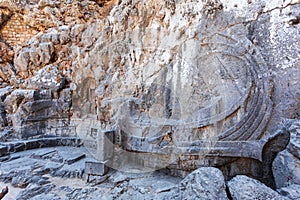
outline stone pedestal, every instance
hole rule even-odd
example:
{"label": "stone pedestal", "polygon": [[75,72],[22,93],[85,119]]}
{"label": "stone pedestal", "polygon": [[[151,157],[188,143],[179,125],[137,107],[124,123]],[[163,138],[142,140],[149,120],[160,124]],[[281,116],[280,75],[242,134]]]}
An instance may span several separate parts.
{"label": "stone pedestal", "polygon": [[112,159],[114,154],[114,131],[100,131],[99,129],[95,129],[93,130],[97,132],[97,149],[96,158],[99,162],[95,162],[89,161],[85,163],[85,172],[87,175],[87,181],[89,181],[89,177],[90,175],[95,176],[101,176],[105,175],[108,171],[109,167],[110,159]]}
{"label": "stone pedestal", "polygon": [[101,176],[105,175],[108,171],[108,167],[104,164],[106,164],[106,162],[91,162],[89,161],[85,163],[85,172],[87,175],[87,182],[89,182],[89,178],[91,175],[94,176]]}
{"label": "stone pedestal", "polygon": [[112,158],[114,153],[114,131],[102,131],[98,130],[97,135],[97,159],[101,162],[105,162]]}

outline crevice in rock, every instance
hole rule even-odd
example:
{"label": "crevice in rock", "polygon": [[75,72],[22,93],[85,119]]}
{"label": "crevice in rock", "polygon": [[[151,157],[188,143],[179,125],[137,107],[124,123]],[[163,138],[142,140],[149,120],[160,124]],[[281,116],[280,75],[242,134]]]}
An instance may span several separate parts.
{"label": "crevice in rock", "polygon": [[278,131],[279,133],[266,144],[263,149],[263,176],[261,180],[265,184],[273,189],[276,189],[276,186],[272,170],[272,164],[276,156],[279,152],[284,150],[288,144],[290,139],[290,135],[289,132],[284,129]]}
{"label": "crevice in rock", "polygon": [[300,15],[296,17],[297,18],[291,19],[288,23],[288,24],[294,26],[299,24],[300,22]]}
{"label": "crevice in rock", "polygon": [[226,183],[226,188],[225,189],[227,197],[229,200],[233,200],[233,199],[228,186],[227,185]]}

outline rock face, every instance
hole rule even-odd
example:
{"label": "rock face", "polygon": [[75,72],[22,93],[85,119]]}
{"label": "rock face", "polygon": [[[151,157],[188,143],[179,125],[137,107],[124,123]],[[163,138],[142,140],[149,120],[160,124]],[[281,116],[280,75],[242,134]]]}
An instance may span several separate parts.
{"label": "rock face", "polygon": [[279,200],[281,200],[285,198],[276,192],[270,188],[269,188],[255,179],[252,179],[246,176],[237,176],[228,182],[228,184],[229,190],[231,195],[234,200],[243,199],[247,200],[254,199]]}
{"label": "rock face", "polygon": [[[86,147],[93,149],[98,146],[96,136],[102,129],[118,132],[118,144],[125,151],[133,151],[141,153],[141,159],[147,153],[168,154],[174,157],[161,156],[160,161],[154,162],[146,158],[142,160],[145,167],[162,168],[174,163],[168,167],[178,171],[193,170],[201,166],[209,166],[213,162],[215,167],[228,162],[228,157],[234,159],[241,158],[254,159],[264,163],[263,156],[269,153],[263,153],[264,146],[272,140],[273,127],[266,127],[270,120],[278,119],[272,110],[279,101],[273,97],[274,85],[270,76],[273,72],[265,61],[259,45],[264,38],[256,37],[253,30],[264,22],[255,19],[256,11],[260,5],[263,14],[260,19],[277,16],[276,7],[263,7],[258,3],[238,4],[236,9],[226,2],[218,1],[191,3],[166,3],[161,5],[154,1],[144,4],[138,1],[123,1],[115,5],[106,20],[92,20],[88,23],[66,24],[48,30],[35,36],[25,45],[17,50],[14,60],[14,66],[18,79],[17,87],[29,89],[46,89],[55,91],[51,101],[33,103],[46,107],[33,106],[38,112],[33,111],[31,103],[24,109],[8,111],[8,117],[21,136],[29,137],[49,132],[49,121],[56,120],[67,125],[76,124],[77,134],[86,140]],[[23,120],[24,116],[31,115],[35,122],[43,113],[52,113],[33,126],[31,120]],[[39,2],[40,9],[50,7],[61,7],[60,3]],[[292,12],[298,6],[291,3],[285,3],[284,13]],[[35,127],[37,131],[31,135],[21,132],[19,126],[29,130]],[[68,99],[56,99],[65,93],[72,94],[72,105]],[[241,17],[238,7],[245,7],[249,10]],[[276,43],[282,37],[272,35],[271,39]],[[262,34],[266,34],[267,30],[257,28]],[[34,113],[23,113],[30,108]],[[216,154],[221,160],[213,159]],[[260,177],[259,173],[251,176]],[[291,66],[297,61],[292,60]],[[297,104],[296,97],[293,104]]]}
{"label": "rock face", "polygon": [[[299,184],[299,124],[290,125],[291,120],[299,120],[300,115],[299,16],[300,3],[296,0],[270,2],[266,0],[205,0],[201,1],[115,0],[80,1],[76,0],[51,0],[31,1],[5,0],[0,2],[0,121],[1,141],[5,142],[20,139],[29,140],[50,137],[80,137],[85,145],[98,159],[114,169],[125,171],[135,165],[148,171],[163,169],[174,175],[183,177],[200,167],[217,167],[223,172],[226,181],[239,174],[255,178],[280,191],[290,191]],[[1,145],[1,155],[6,157],[10,146],[6,143]],[[126,180],[123,187],[115,188],[117,196],[129,188]],[[205,182],[205,177],[195,173],[191,175],[201,182]],[[188,191],[193,186],[183,182]],[[62,174],[69,169],[63,168],[57,173]],[[216,180],[223,179],[217,171]],[[37,189],[37,185],[32,185],[32,193]],[[219,183],[216,188],[223,188],[223,182]],[[204,189],[211,196],[217,195]],[[241,177],[241,181],[253,183]],[[21,149],[25,146],[21,144],[16,149]],[[293,197],[297,193],[287,192]],[[185,192],[178,190],[178,196]]]}

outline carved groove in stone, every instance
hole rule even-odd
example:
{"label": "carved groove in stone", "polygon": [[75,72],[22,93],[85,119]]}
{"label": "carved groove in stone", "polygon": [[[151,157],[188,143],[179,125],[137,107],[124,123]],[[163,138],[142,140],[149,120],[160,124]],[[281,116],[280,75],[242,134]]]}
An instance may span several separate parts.
{"label": "carved groove in stone", "polygon": [[[189,163],[194,161],[188,156],[199,156],[196,160],[205,156],[216,157],[246,157],[256,159],[262,161],[262,151],[264,144],[269,140],[263,133],[272,112],[272,102],[270,98],[271,87],[266,67],[262,58],[257,54],[255,49],[246,38],[238,40],[221,33],[205,38],[209,42],[200,42],[198,48],[194,52],[203,52],[193,58],[185,57],[183,50],[184,46],[189,44],[189,40],[182,43],[178,51],[181,63],[188,63],[189,69],[193,69],[199,72],[204,72],[203,76],[210,76],[213,71],[209,72],[211,66],[202,66],[201,63],[207,64],[211,61],[221,75],[219,82],[216,82],[211,86],[207,84],[208,90],[199,92],[210,92],[209,87],[215,87],[221,84],[225,85],[219,92],[223,92],[223,96],[217,97],[217,101],[213,99],[214,97],[212,93],[205,107],[193,111],[199,115],[193,118],[182,119],[182,116],[160,117],[154,119],[139,121],[133,116],[128,115],[125,122],[120,121],[122,142],[121,143],[124,150],[133,151],[143,153],[155,153],[169,155],[173,154],[177,159],[182,155],[181,162]],[[153,88],[160,89],[163,95],[168,94],[164,91],[171,90],[170,97],[173,102],[179,102],[179,107],[171,107],[173,113],[180,112],[186,105],[182,103],[182,97],[176,95],[177,90],[172,88],[175,81],[173,76],[170,84],[161,81],[161,76],[168,76],[168,73],[173,73],[175,63],[172,63],[172,67],[159,72],[150,87],[154,86],[155,82],[161,82],[163,86]],[[210,129],[216,134],[207,138],[201,135],[200,140],[195,139],[194,135]],[[151,131],[151,127],[155,127],[159,130],[157,133],[136,135],[132,130]],[[143,102],[143,99],[131,99],[124,96],[123,102],[131,102],[137,106]],[[213,42],[215,35],[220,41],[220,37],[226,42]],[[222,127],[218,133],[215,128],[219,123]],[[248,150],[255,145],[256,153]],[[164,139],[169,133],[171,137],[170,141]],[[232,99],[229,92],[232,92],[236,98]],[[216,112],[214,110],[221,106],[223,108]],[[223,91],[226,85],[228,90]],[[187,160],[183,159],[186,154]],[[186,138],[182,138],[183,134]],[[198,42],[193,40],[191,42]],[[190,137],[194,139],[189,140]]]}

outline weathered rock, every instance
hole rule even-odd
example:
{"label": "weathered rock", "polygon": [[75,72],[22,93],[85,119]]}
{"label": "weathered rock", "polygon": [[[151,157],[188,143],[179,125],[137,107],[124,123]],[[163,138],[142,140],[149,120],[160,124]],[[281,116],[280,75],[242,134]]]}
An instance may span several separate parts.
{"label": "weathered rock", "polygon": [[43,185],[50,183],[46,177],[42,177],[39,175],[34,175],[31,171],[27,171],[23,172],[21,170],[16,176],[12,177],[11,184],[12,186],[22,188],[26,188],[29,184],[33,184],[34,183],[42,186]]}
{"label": "weathered rock", "polygon": [[59,163],[51,159],[49,160],[53,162],[49,162],[45,163],[45,164],[38,172],[41,174],[54,174],[55,172],[56,171],[61,168],[62,168],[63,164],[64,163]]}
{"label": "weathered rock", "polygon": [[53,176],[65,178],[83,178],[84,172],[84,162],[86,161],[79,161],[79,162],[69,165],[63,165],[62,167],[55,171],[51,172],[52,177]]}
{"label": "weathered rock", "polygon": [[0,88],[0,97],[3,102],[9,94],[13,91],[13,87],[9,86],[11,87]]}
{"label": "weathered rock", "polygon": [[13,114],[16,113],[20,106],[21,106],[26,102],[34,101],[35,97],[35,91],[33,90],[28,90],[18,89],[20,90],[15,90],[8,96],[6,98],[4,102],[6,112],[9,114]]}
{"label": "weathered rock", "polygon": [[[0,28],[1,26],[1,25],[7,21],[8,21],[12,14],[12,13],[9,9],[5,9],[1,8],[0,11]],[[0,55],[4,55],[2,54],[0,53]]]}
{"label": "weathered rock", "polygon": [[61,200],[61,199],[58,195],[54,194],[42,194],[35,196],[29,199],[32,200]]}
{"label": "weathered rock", "polygon": [[[70,108],[71,104],[70,95],[70,90],[61,90],[63,89],[65,82],[63,79],[60,83],[55,83],[56,87],[52,88],[54,92],[55,91],[60,90],[62,95],[58,98],[56,93],[52,95],[52,91],[46,85],[47,90],[14,90],[11,95],[6,98],[4,102],[5,108],[6,113],[2,112],[4,117],[4,113],[7,117],[7,120],[11,122],[14,129],[19,135],[19,137],[23,138],[27,138],[32,137],[38,135],[49,135],[55,133],[55,135],[66,136],[71,136],[71,130],[68,126],[69,122],[68,121]],[[47,81],[43,80],[45,84],[48,84]],[[40,84],[41,88],[43,88],[43,84]],[[56,95],[57,99],[55,99],[53,95]]]}
{"label": "weathered rock", "polygon": [[[272,169],[275,181],[276,187],[278,189],[285,187],[286,188],[290,186],[288,185],[295,185],[300,184],[300,158],[299,160],[300,152],[300,145],[299,141],[300,127],[299,120],[293,120],[289,123],[288,130],[290,134],[290,141],[287,147],[287,149],[279,153],[273,162],[272,167]],[[289,192],[291,192],[293,187],[289,188]]]}
{"label": "weathered rock", "polygon": [[[69,199],[79,200],[84,199],[90,199],[89,195],[97,190],[96,188],[87,188],[83,189],[80,188],[76,189],[66,195]],[[99,198],[101,198],[102,195],[98,197]]]}
{"label": "weathered rock", "polygon": [[282,200],[286,198],[282,196],[275,191],[270,188],[266,186],[262,183],[256,180],[243,175],[240,175],[235,177],[231,180],[227,184],[231,195],[234,200],[238,200],[242,199],[247,200],[257,199],[274,200]]}
{"label": "weathered rock", "polygon": [[46,194],[52,190],[56,186],[53,184],[51,184],[41,187],[41,185],[37,184],[29,184],[25,189],[18,194],[17,199],[18,200],[29,199],[38,195],[45,194]]}
{"label": "weathered rock", "polygon": [[292,184],[300,184],[300,160],[292,154],[286,150],[284,151],[279,153],[275,159],[273,163],[273,172],[276,185],[277,188],[286,187]]}
{"label": "weathered rock", "polygon": [[300,159],[300,120],[296,120],[290,125],[289,129],[290,135],[290,141],[288,146],[287,147],[288,151],[293,154],[296,158]]}
{"label": "weathered rock", "polygon": [[[77,138],[67,137],[54,137],[50,138],[45,138],[28,140],[22,141],[6,142],[1,144],[0,147],[0,156],[5,156],[10,154],[27,150],[43,148],[48,147],[69,146],[70,147],[78,147],[82,146],[81,140]],[[35,158],[41,158],[45,159],[49,158],[55,162],[59,162],[61,163],[65,162],[69,159],[67,158],[63,159],[56,151],[50,151],[50,153],[46,150],[46,154],[43,150],[40,154],[34,154],[30,157],[37,159]],[[83,158],[85,154],[81,152],[79,158],[82,158]],[[16,156],[15,159],[20,158],[20,156]],[[11,161],[14,158],[11,157],[10,158]],[[75,158],[78,158],[76,155]],[[73,161],[74,157],[73,159],[70,159]],[[71,153],[70,156],[72,155]]]}
{"label": "weathered rock", "polygon": [[49,65],[45,67],[36,72],[34,76],[27,80],[27,88],[30,89],[48,89],[57,90],[63,88],[64,84],[64,79],[59,73],[57,66]]}
{"label": "weathered rock", "polygon": [[14,12],[22,10],[23,7],[24,9],[24,5],[25,7],[27,3],[23,1],[15,0],[4,0],[0,2],[0,6],[3,8],[7,8],[12,11],[16,11]]}
{"label": "weathered rock", "polygon": [[0,145],[0,155],[1,157],[7,155],[8,147],[6,146]]}
{"label": "weathered rock", "polygon": [[18,174],[20,175],[16,176],[13,177],[11,182],[12,186],[22,188],[26,188],[27,186],[30,182],[30,177],[31,179],[30,175],[26,174]]}
{"label": "weathered rock", "polygon": [[[7,119],[5,110],[4,106],[2,102],[0,102],[0,131],[1,129],[1,128],[5,127],[9,124],[7,124]],[[0,142],[1,140],[1,139],[4,135],[2,132],[0,135]]]}
{"label": "weathered rock", "polygon": [[105,175],[108,171],[108,167],[106,166],[104,162],[86,162],[85,165],[85,173],[87,176],[87,180],[89,180],[89,176],[92,175],[97,176],[101,176]]}
{"label": "weathered rock", "polygon": [[9,162],[2,163],[1,167],[2,173],[2,175],[8,174],[11,179],[16,175],[15,173],[19,174],[20,172],[23,173],[27,171],[27,172],[31,172],[31,170],[35,168],[41,167],[43,166],[45,162],[40,160],[32,159],[25,156],[20,157],[20,158],[8,161]]}
{"label": "weathered rock", "polygon": [[[2,42],[0,42],[0,64],[2,63],[11,62],[13,61],[14,53],[14,51],[6,44]],[[1,9],[0,11],[0,27],[1,25]]]}
{"label": "weathered rock", "polygon": [[179,183],[178,188],[175,192],[175,196],[172,196],[172,199],[208,199],[206,200],[213,199],[228,199],[225,190],[226,186],[225,185],[224,176],[223,176],[221,171],[216,168],[206,167],[202,168],[200,168],[196,170],[190,174],[183,180]]}
{"label": "weathered rock", "polygon": [[33,70],[39,69],[42,67],[52,63],[54,58],[53,56],[54,54],[54,48],[52,43],[48,43],[44,42],[46,43],[39,43],[37,47],[30,49],[30,48],[25,51],[20,52],[15,58],[14,60],[16,71],[17,73],[21,74],[26,78],[30,75],[31,75]]}
{"label": "weathered rock", "polygon": [[[299,118],[299,76],[299,2],[295,0],[278,1],[270,3],[266,1],[230,1],[220,0],[194,1],[171,1],[163,2],[155,0],[142,2],[137,0],[109,1],[48,0],[36,1],[2,0],[0,4],[0,35],[12,37],[22,45],[14,48],[15,54],[13,62],[11,48],[5,43],[0,43],[0,88],[11,84],[14,89],[2,96],[4,109],[0,106],[0,123],[3,127],[12,125],[17,137],[24,138],[58,135],[68,136],[76,134],[84,139],[87,147],[96,152],[106,153],[97,141],[97,134],[103,130],[110,130],[115,133],[111,148],[119,147],[125,153],[115,156],[115,168],[120,169],[124,161],[154,170],[167,167],[176,173],[186,173],[201,166],[225,166],[224,171],[228,168],[227,178],[239,173],[272,180],[271,173],[265,170],[279,150],[285,143],[279,138],[271,142],[269,133],[277,133],[282,118]],[[298,182],[299,156],[298,126],[289,130],[292,134],[288,150],[281,153],[274,162],[273,169],[276,183],[281,187]],[[40,172],[50,172],[59,176],[82,176],[83,159],[70,165],[63,165],[64,160],[70,163],[83,156],[63,155],[57,153],[40,155],[38,159],[50,161]],[[139,186],[123,177],[116,177],[115,187],[113,197],[140,198],[154,191],[154,187]],[[40,147],[73,144],[72,140],[52,140],[48,139],[15,143],[1,148],[0,155]],[[4,21],[10,22],[9,16],[17,11],[19,18],[13,18],[28,30],[42,31],[26,43],[17,31],[1,28]],[[181,182],[186,191],[178,190],[178,195],[189,193],[194,186],[187,182]],[[167,195],[172,186],[155,189],[156,193]],[[9,162],[15,170],[19,169],[11,161],[2,165],[8,171]],[[196,180],[205,182],[204,177],[194,174]],[[28,158],[30,167],[36,162]],[[223,182],[215,186],[222,188]],[[28,169],[21,164],[20,169]]]}
{"label": "weathered rock", "polygon": [[57,152],[57,151],[52,149],[44,148],[40,150],[41,151],[36,152],[31,155],[32,158],[40,159],[45,158],[49,158],[49,156],[54,155],[52,154]]}
{"label": "weathered rock", "polygon": [[300,199],[300,185],[293,184],[286,187],[283,187],[279,189],[278,190],[278,191],[281,195],[293,200],[295,200]]}

